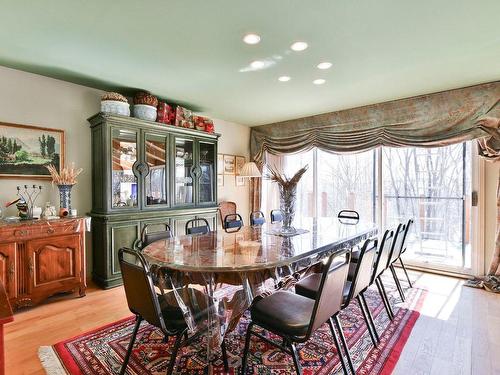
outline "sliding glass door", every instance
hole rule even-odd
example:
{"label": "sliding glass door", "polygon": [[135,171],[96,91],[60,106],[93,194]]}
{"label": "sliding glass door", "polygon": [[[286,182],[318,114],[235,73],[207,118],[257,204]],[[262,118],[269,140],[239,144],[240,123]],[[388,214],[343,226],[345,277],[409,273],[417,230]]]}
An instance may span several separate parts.
{"label": "sliding glass door", "polygon": [[444,268],[450,270],[465,270],[471,268],[471,243],[470,238],[471,216],[471,157],[470,142],[450,146],[431,148],[382,148],[383,172],[383,221],[388,228],[408,218],[414,218],[415,222],[410,233],[408,251],[404,256],[407,262],[436,268]]}

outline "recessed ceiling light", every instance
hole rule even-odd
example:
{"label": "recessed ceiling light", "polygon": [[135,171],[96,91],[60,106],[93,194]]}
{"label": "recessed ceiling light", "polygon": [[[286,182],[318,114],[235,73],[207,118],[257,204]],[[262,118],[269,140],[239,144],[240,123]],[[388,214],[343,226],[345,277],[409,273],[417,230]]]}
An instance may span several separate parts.
{"label": "recessed ceiling light", "polygon": [[250,68],[257,69],[262,69],[265,65],[266,64],[262,61],[258,60],[251,62],[250,66],[252,67]]}
{"label": "recessed ceiling light", "polygon": [[318,68],[322,70],[329,69],[332,65],[332,63],[328,62],[322,62],[318,64],[317,67]]}
{"label": "recessed ceiling light", "polygon": [[247,44],[254,45],[259,43],[261,39],[259,35],[251,33],[250,34],[246,34],[243,38],[243,41]]}
{"label": "recessed ceiling light", "polygon": [[306,42],[298,41],[296,42],[295,42],[289,47],[294,51],[302,51],[308,48],[308,44]]}
{"label": "recessed ceiling light", "polygon": [[286,82],[290,80],[292,78],[288,76],[281,76],[277,79],[282,82]]}
{"label": "recessed ceiling light", "polygon": [[317,85],[321,85],[325,83],[327,81],[324,79],[315,79],[313,82],[313,84]]}

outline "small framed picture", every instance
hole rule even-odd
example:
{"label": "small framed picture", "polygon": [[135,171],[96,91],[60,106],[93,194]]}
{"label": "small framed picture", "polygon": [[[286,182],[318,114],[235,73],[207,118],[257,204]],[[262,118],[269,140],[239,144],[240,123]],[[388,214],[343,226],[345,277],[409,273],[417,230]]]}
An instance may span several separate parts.
{"label": "small framed picture", "polygon": [[245,179],[244,177],[236,176],[235,177],[235,185],[238,186],[245,186]]}
{"label": "small framed picture", "polygon": [[235,159],[235,174],[239,176],[244,165],[246,160],[245,157],[241,156],[236,156]]}
{"label": "small framed picture", "polygon": [[217,177],[217,186],[224,186],[224,175],[220,174],[218,174]]}
{"label": "small framed picture", "polygon": [[235,156],[233,155],[224,155],[224,174],[230,175],[234,175],[235,173]]}
{"label": "small framed picture", "polygon": [[224,172],[224,155],[222,154],[218,154],[217,157],[217,173],[219,174],[223,174]]}

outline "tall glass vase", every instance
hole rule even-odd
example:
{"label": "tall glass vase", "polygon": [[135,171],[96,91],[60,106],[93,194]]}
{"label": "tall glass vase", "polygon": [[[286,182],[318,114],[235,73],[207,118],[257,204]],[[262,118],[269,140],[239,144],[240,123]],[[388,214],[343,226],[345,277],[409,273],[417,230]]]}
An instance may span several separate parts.
{"label": "tall glass vase", "polygon": [[286,187],[279,185],[280,203],[280,209],[283,215],[283,223],[280,232],[284,234],[293,234],[297,231],[292,225],[295,213],[295,207],[297,190],[296,185],[292,187]]}
{"label": "tall glass vase", "polygon": [[60,201],[60,209],[65,209],[69,212],[71,209],[71,192],[73,185],[58,185]]}

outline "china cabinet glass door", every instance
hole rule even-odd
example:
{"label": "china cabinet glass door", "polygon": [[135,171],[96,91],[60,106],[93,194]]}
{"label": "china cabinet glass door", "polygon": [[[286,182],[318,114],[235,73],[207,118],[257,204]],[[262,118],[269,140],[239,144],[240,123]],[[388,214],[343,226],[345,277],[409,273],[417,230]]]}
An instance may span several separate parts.
{"label": "china cabinet glass door", "polygon": [[186,205],[190,205],[194,203],[194,176],[193,172],[195,168],[194,157],[194,141],[190,139],[185,139],[175,138],[175,168],[174,172],[175,174],[174,178],[175,204],[179,206]]}
{"label": "china cabinet glass door", "polygon": [[138,204],[138,181],[134,171],[134,166],[137,161],[137,132],[132,130],[114,128],[112,132],[112,187],[111,191],[112,197],[112,208],[135,208]]}
{"label": "china cabinet glass door", "polygon": [[199,203],[208,203],[215,202],[216,198],[215,192],[216,186],[215,187],[216,177],[215,169],[216,157],[216,152],[215,143],[199,142],[199,196]]}
{"label": "china cabinet glass door", "polygon": [[145,161],[148,167],[144,182],[145,197],[144,204],[149,207],[153,207],[167,204],[167,170],[168,162],[167,157],[168,153],[167,146],[167,136],[155,134],[146,134],[144,138]]}

